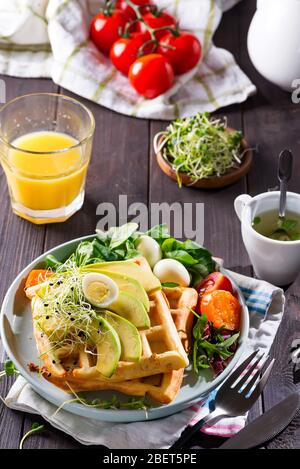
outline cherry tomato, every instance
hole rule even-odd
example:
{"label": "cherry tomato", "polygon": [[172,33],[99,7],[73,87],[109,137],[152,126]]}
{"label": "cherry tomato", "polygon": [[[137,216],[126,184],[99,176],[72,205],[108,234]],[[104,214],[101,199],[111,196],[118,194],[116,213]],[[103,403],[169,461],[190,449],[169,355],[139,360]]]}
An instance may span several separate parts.
{"label": "cherry tomato", "polygon": [[[150,39],[150,35],[147,31],[147,33],[132,33],[129,38],[121,38],[114,43],[111,49],[110,53],[110,57],[111,61],[118,70],[124,74],[128,75],[130,67],[134,61],[138,58],[138,52],[142,45],[146,43]],[[145,55],[152,52],[153,45],[149,44],[143,50],[143,55]]]}
{"label": "cherry tomato", "polygon": [[94,16],[91,22],[90,29],[90,36],[92,40],[98,49],[104,53],[108,54],[114,42],[120,38],[120,35],[123,31],[127,23],[127,19],[121,11],[117,10],[113,10],[111,14],[107,13],[101,12]]}
{"label": "cherry tomato", "polygon": [[172,67],[166,58],[159,54],[149,54],[137,59],[131,66],[129,72],[129,79],[132,85],[138,93],[148,99],[152,99],[164,93],[172,86],[174,79],[174,73]]}
{"label": "cherry tomato", "polygon": [[175,34],[169,32],[160,39],[160,44],[156,53],[160,53],[168,59],[174,70],[175,74],[179,75],[185,73],[195,67],[198,63],[201,57],[202,51],[201,45],[198,39],[192,34],[188,32],[182,31]]}
{"label": "cherry tomato", "polygon": [[[149,12],[143,15],[143,19],[147,25],[148,25],[154,29],[155,29],[167,26],[175,27],[176,25],[176,19],[168,13],[162,11],[157,13],[157,14],[153,12]],[[146,32],[146,28],[143,22],[139,22],[137,26],[138,31],[142,32]],[[155,34],[156,38],[159,39],[163,37],[166,33],[167,32],[163,30],[156,33]]]}
{"label": "cherry tomato", "polygon": [[201,302],[201,314],[206,316],[209,322],[210,320],[217,329],[223,327],[228,330],[233,331],[238,331],[240,327],[241,306],[238,299],[233,294],[228,291],[222,290],[216,290],[204,295]]}
{"label": "cherry tomato", "polygon": [[233,288],[230,280],[220,272],[214,272],[210,274],[195,287],[195,288],[199,294],[203,296],[203,294],[210,293],[213,291],[218,290],[223,290],[228,291],[233,294]]}
{"label": "cherry tomato", "polygon": [[29,274],[26,280],[25,287],[25,289],[36,285],[45,281],[45,280],[53,275],[54,274],[50,271],[42,269],[33,269]]}
{"label": "cherry tomato", "polygon": [[[125,14],[128,19],[132,20],[136,19],[136,15],[134,10],[130,7],[126,1],[127,0],[117,0],[116,4],[116,8],[120,10]],[[132,0],[132,2],[138,6],[149,5],[153,4],[154,3],[150,0]],[[147,12],[147,8],[140,8],[141,15]]]}

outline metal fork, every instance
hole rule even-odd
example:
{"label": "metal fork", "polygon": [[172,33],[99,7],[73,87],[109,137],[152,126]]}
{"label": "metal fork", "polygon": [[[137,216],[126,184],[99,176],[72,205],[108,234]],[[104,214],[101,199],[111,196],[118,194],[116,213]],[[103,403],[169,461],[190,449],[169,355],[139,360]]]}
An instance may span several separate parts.
{"label": "metal fork", "polygon": [[223,384],[218,391],[215,400],[215,409],[194,425],[186,427],[181,436],[169,449],[182,449],[195,433],[201,429],[206,423],[215,421],[225,417],[234,417],[239,416],[249,411],[262,392],[267,383],[270,374],[275,360],[273,359],[269,362],[268,358],[264,354],[258,355],[259,351],[255,351],[237,368],[232,372],[228,378]]}

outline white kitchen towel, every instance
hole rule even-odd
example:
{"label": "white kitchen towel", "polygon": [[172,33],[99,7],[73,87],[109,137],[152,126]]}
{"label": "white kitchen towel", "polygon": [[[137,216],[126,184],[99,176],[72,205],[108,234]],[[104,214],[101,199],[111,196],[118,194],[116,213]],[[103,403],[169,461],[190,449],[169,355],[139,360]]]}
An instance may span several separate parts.
{"label": "white kitchen towel", "polygon": [[257,90],[239,67],[231,53],[223,49],[215,47],[212,41],[213,35],[222,17],[222,11],[232,6],[237,0],[155,0],[158,6],[164,8],[177,18],[181,28],[193,31],[201,41],[203,48],[203,58],[200,64],[191,71],[175,79],[174,85],[168,92],[153,100],[147,100],[139,96],[131,86],[125,76],[116,71],[109,59],[99,52],[89,39],[89,25],[91,17],[99,8],[100,0],[0,0],[0,73],[10,75],[24,77],[52,77],[55,83],[81,96],[121,113],[137,117],[168,120],[205,111],[211,112],[223,106],[244,101]]}
{"label": "white kitchen towel", "polygon": [[[150,449],[167,448],[178,439],[182,431],[186,426],[199,420],[207,413],[207,408],[213,405],[215,391],[207,398],[205,402],[201,402],[186,410],[168,417],[157,420],[126,424],[120,424],[96,421],[90,420],[70,413],[62,409],[55,415],[56,407],[38,395],[22,377],[18,377],[9,392],[5,400],[7,406],[14,409],[40,415],[53,426],[70,435],[84,445],[104,445],[112,449]],[[264,352],[268,353],[271,347],[283,315],[285,301],[283,291],[265,282],[255,279],[246,277],[232,272],[231,275],[240,287],[245,297],[248,306],[250,319],[250,329],[246,349],[241,361],[254,350],[259,349]],[[207,434],[229,437],[236,433],[243,428],[246,422],[246,415],[237,418],[223,419],[211,427],[207,425],[203,430]]]}

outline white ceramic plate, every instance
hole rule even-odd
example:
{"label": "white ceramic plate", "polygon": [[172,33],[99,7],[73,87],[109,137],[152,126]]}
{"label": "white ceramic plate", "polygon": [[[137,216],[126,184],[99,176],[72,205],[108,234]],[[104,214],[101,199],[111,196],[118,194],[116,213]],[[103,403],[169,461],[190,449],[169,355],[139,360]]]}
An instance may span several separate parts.
{"label": "white ceramic plate", "polygon": [[[55,248],[43,254],[28,265],[16,278],[8,290],[2,305],[0,320],[0,329],[3,342],[7,354],[25,379],[30,383],[37,393],[55,405],[59,406],[68,399],[69,395],[44,379],[39,374],[30,372],[27,365],[31,362],[38,363],[38,355],[33,335],[30,303],[25,296],[24,291],[25,280],[29,272],[35,268],[43,267],[45,257],[49,254],[55,255],[58,259],[63,260],[69,256],[80,242],[84,240],[92,239],[96,236],[92,235],[70,241]],[[64,406],[64,410],[92,419],[115,422],[132,422],[156,419],[170,415],[187,408],[204,397],[221,383],[228,376],[243,352],[249,332],[249,321],[248,310],[242,294],[235,284],[242,308],[241,331],[238,348],[232,360],[223,373],[214,379],[210,371],[206,372],[198,380],[192,371],[186,370],[184,381],[178,396],[172,403],[167,405],[161,405],[150,408],[147,413],[143,410],[117,410],[111,409],[107,410],[88,407],[78,403],[69,403]],[[125,401],[129,398],[112,391],[91,392],[91,396],[105,399],[111,398],[113,393]]]}

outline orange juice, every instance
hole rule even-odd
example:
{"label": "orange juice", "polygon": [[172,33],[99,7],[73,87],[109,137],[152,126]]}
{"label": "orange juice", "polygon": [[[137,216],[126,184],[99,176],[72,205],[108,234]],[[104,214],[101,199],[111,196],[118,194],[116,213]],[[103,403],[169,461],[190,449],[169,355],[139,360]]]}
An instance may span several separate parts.
{"label": "orange juice", "polygon": [[52,210],[68,206],[83,190],[89,158],[84,156],[78,141],[68,134],[51,131],[40,131],[23,135],[14,140],[11,144],[18,149],[10,149],[8,157],[8,164],[4,166],[8,181],[12,198],[16,203],[29,209],[41,211]]}

